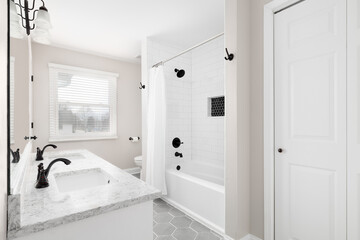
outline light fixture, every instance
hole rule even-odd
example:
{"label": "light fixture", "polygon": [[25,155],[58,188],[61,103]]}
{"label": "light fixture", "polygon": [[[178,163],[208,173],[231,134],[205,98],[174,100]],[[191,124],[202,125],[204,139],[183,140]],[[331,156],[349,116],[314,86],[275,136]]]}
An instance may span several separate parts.
{"label": "light fixture", "polygon": [[9,4],[10,14],[10,36],[14,38],[22,39],[24,37],[24,33],[23,30],[20,25],[20,18],[18,15],[15,3],[12,1],[11,0]]}
{"label": "light fixture", "polygon": [[25,30],[26,35],[31,36],[34,41],[45,44],[50,44],[49,37],[50,36],[49,31],[51,28],[50,16],[43,0],[41,0],[42,6],[35,10],[36,0],[33,0],[30,8],[28,0],[10,0],[10,36],[17,38],[23,38],[24,35],[21,25]]}

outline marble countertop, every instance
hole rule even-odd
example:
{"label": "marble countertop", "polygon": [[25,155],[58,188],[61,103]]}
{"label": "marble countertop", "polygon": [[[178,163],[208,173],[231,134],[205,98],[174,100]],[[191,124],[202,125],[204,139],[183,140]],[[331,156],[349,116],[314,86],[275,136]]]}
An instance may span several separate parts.
{"label": "marble countertop", "polygon": [[[120,169],[92,153],[86,150],[73,150],[69,151],[56,151],[44,153],[44,161],[35,161],[35,153],[33,156],[26,173],[23,189],[20,212],[20,228],[9,231],[7,236],[11,239],[47,229],[93,216],[123,208],[140,203],[152,200],[159,196],[160,191]],[[59,192],[54,175],[69,174],[76,171],[83,171],[96,169],[100,169],[117,181],[110,184],[89,188],[83,189],[79,191]],[[43,163],[45,169],[53,159],[61,157],[67,158],[72,161],[69,166],[61,162],[55,163],[51,169],[48,178],[50,187],[36,190],[35,185],[37,174],[37,165]]]}

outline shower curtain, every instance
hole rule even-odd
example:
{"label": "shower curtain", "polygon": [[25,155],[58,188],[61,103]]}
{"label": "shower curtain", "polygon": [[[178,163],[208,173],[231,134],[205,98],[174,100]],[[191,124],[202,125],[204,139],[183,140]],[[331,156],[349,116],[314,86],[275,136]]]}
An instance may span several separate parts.
{"label": "shower curtain", "polygon": [[147,142],[146,174],[146,182],[160,190],[164,196],[167,192],[165,178],[165,154],[166,120],[166,110],[165,87],[165,79],[162,65],[151,68],[148,86],[149,91],[148,102],[148,113]]}

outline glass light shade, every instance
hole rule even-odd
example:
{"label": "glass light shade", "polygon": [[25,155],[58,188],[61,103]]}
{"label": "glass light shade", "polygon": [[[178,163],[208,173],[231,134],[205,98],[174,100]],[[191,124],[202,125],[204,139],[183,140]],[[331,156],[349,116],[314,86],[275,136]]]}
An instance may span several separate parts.
{"label": "glass light shade", "polygon": [[44,29],[50,29],[51,27],[50,15],[46,9],[40,8],[37,14],[37,16],[34,22],[37,27]]}
{"label": "glass light shade", "polygon": [[17,8],[14,2],[13,1],[9,1],[10,17],[10,36],[14,38],[22,39],[24,36],[23,30],[21,26],[20,25],[20,18],[17,13]]}
{"label": "glass light shade", "polygon": [[50,41],[48,36],[39,36],[37,37],[32,37],[33,40],[38,43],[46,45],[50,45],[51,42]]}
{"label": "glass light shade", "polygon": [[24,38],[25,34],[24,36],[23,28],[21,27],[19,22],[17,21],[11,21],[10,24],[10,36],[14,38],[20,39]]}
{"label": "glass light shade", "polygon": [[16,6],[14,2],[10,0],[9,3],[10,1],[9,5],[10,13],[10,21],[16,21],[18,22],[20,18],[17,13],[17,11]]}
{"label": "glass light shade", "polygon": [[36,26],[35,30],[32,32],[31,36],[34,41],[42,44],[46,44],[46,45],[50,44],[50,39],[49,41],[50,35],[48,29],[41,28],[37,26]]}

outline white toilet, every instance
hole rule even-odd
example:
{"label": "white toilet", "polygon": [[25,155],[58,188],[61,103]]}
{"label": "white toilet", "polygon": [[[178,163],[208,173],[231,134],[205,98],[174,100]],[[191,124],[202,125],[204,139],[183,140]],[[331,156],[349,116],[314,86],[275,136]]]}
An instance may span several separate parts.
{"label": "white toilet", "polygon": [[135,165],[141,168],[142,166],[142,155],[138,156],[137,155],[134,159]]}

